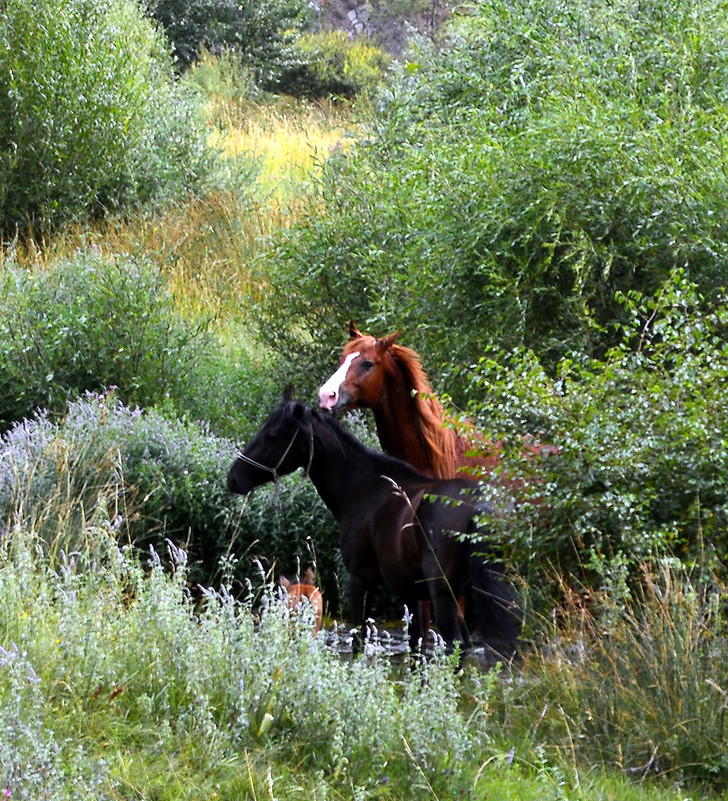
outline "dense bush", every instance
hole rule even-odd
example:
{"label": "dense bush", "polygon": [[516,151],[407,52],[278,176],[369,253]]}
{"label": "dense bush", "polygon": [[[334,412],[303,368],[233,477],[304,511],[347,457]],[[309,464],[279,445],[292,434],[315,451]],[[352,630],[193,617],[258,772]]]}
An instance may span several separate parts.
{"label": "dense bush", "polygon": [[55,262],[47,271],[25,269],[6,263],[0,282],[0,421],[4,427],[40,408],[62,412],[67,402],[87,390],[99,392],[113,386],[126,403],[146,407],[161,403],[208,422],[221,433],[242,434],[246,421],[258,415],[258,407],[272,393],[266,378],[256,366],[242,357],[236,362],[227,357],[205,322],[193,322],[182,316],[169,291],[165,277],[147,262],[124,256],[109,258],[93,252],[78,252],[72,259]]}
{"label": "dense bush", "polygon": [[192,64],[204,49],[218,55],[226,51],[234,52],[251,72],[259,85],[265,85],[275,80],[280,71],[289,65],[293,59],[292,46],[295,36],[307,29],[312,11],[305,0],[247,0],[235,2],[222,0],[149,0],[149,13],[163,28],[173,47],[175,56],[180,67],[185,68]]}
{"label": "dense bush", "polygon": [[190,575],[196,581],[219,582],[222,568],[238,581],[258,575],[257,559],[274,572],[295,573],[298,567],[316,561],[330,608],[337,608],[338,528],[308,480],[293,477],[279,487],[268,486],[246,500],[234,498],[227,489],[226,476],[237,451],[233,441],[215,436],[204,426],[151,410],[143,411],[123,405],[114,394],[89,395],[71,404],[65,417],[56,423],[43,414],[6,432],[0,444],[0,523],[6,528],[19,524],[41,537],[51,555],[83,548],[84,524],[104,515],[115,523],[118,538],[144,550],[150,545],[163,551],[166,538],[189,549]]}
{"label": "dense bush", "polygon": [[[728,234],[723,213],[728,59],[728,24],[715,5],[686,0],[640,4],[612,3],[507,0],[471,5],[436,48],[423,43],[404,65],[359,147],[330,159],[310,204],[311,214],[279,241],[266,267],[271,289],[262,308],[266,331],[278,347],[323,371],[341,342],[349,316],[378,334],[404,327],[409,344],[423,353],[429,364],[465,365],[477,361],[488,344],[532,348],[551,371],[562,356],[576,351],[601,357],[618,339],[613,323],[625,320],[624,308],[614,300],[618,291],[655,292],[672,270],[683,266],[708,298],[724,280],[728,258]],[[462,400],[463,384],[448,387]]]}
{"label": "dense bush", "polygon": [[142,14],[136,0],[114,0],[101,4],[87,0],[9,0],[0,6],[0,235],[54,226],[71,219],[86,218],[123,205],[165,200],[198,187],[211,170],[196,102],[173,82],[165,41]]}
{"label": "dense bush", "polygon": [[551,379],[529,353],[497,354],[483,360],[473,377],[473,411],[484,431],[513,445],[507,469],[528,477],[534,465],[519,459],[518,432],[533,432],[558,444],[559,453],[546,459],[531,489],[545,504],[524,509],[506,522],[524,574],[532,576],[532,587],[539,588],[546,563],[582,577],[587,584],[600,580],[594,561],[619,556],[629,565],[659,556],[674,555],[690,560],[726,559],[725,532],[728,528],[728,407],[723,387],[728,379],[728,347],[725,339],[728,311],[725,299],[709,305],[680,271],[651,299],[633,293],[621,299],[628,322],[623,329],[623,344],[612,349],[603,360],[579,358],[562,360]]}
{"label": "dense bush", "polygon": [[296,40],[295,48],[300,63],[282,72],[277,84],[278,90],[286,94],[311,98],[323,98],[331,96],[351,98],[359,94],[370,94],[382,83],[389,59],[384,51],[359,39],[351,41],[343,31],[304,34]]}

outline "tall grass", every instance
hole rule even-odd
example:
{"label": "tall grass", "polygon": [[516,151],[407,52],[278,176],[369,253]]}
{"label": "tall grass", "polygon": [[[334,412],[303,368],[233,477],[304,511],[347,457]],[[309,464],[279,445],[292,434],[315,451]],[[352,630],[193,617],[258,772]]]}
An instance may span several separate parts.
{"label": "tall grass", "polygon": [[68,226],[61,235],[49,237],[40,245],[33,241],[13,244],[11,259],[43,269],[78,250],[92,246],[104,255],[126,253],[142,255],[163,270],[180,305],[191,317],[210,313],[221,322],[220,331],[223,337],[247,348],[248,354],[260,347],[249,339],[246,315],[266,288],[251,266],[266,249],[275,232],[292,224],[310,205],[305,189],[306,180],[312,180],[323,160],[349,142],[355,128],[352,108],[331,102],[273,101],[268,104],[249,101],[243,89],[239,96],[219,84],[221,65],[217,61],[207,67],[215,72],[218,81],[211,84],[206,110],[211,143],[224,153],[232,175],[224,187],[152,213],[110,217],[91,226]]}
{"label": "tall grass", "polygon": [[677,561],[642,565],[639,581],[628,583],[624,563],[618,560],[605,571],[605,587],[589,600],[565,590],[567,601],[560,612],[546,648],[536,651],[526,662],[523,684],[514,688],[508,714],[515,727],[523,726],[531,743],[548,750],[556,749],[575,764],[614,767],[634,778],[667,777],[671,782],[700,781],[724,789],[728,775],[726,752],[726,726],[728,658],[722,603],[726,588],[706,570],[692,572]]}
{"label": "tall grass", "polygon": [[[402,797],[412,784],[446,788],[476,754],[481,733],[458,708],[458,688],[451,661],[441,656],[411,672],[401,673],[372,642],[368,658],[351,662],[340,658],[311,633],[310,621],[293,619],[268,583],[238,602],[225,588],[207,591],[204,603],[195,605],[186,589],[186,553],[169,544],[170,572],[154,552],[142,563],[116,541],[110,522],[101,511],[83,523],[73,551],[58,552],[53,563],[43,556],[32,527],[6,530],[0,543],[0,672],[0,789],[9,798],[193,798],[208,794],[220,798],[252,797],[269,783],[270,797],[292,797],[301,786],[337,797]],[[289,767],[271,772],[270,760]],[[97,508],[114,507],[113,497]]]}
{"label": "tall grass", "polygon": [[238,156],[242,153],[251,154],[260,164],[259,185],[263,191],[285,196],[300,189],[300,184],[310,178],[314,170],[331,154],[347,147],[356,129],[350,107],[328,101],[307,102],[288,99],[264,104],[229,104],[218,110],[217,121],[218,129],[212,136],[212,143],[230,156]]}

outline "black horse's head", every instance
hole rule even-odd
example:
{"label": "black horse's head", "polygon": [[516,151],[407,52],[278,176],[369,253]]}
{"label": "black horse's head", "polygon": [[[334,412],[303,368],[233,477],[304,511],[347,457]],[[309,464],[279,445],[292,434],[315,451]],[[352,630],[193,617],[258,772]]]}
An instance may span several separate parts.
{"label": "black horse's head", "polygon": [[307,467],[311,462],[313,451],[314,426],[316,413],[309,407],[297,401],[284,401],[263,424],[240,456],[236,459],[228,474],[227,483],[230,491],[240,494],[247,494],[256,487],[290,473],[300,467]]}
{"label": "black horse's head", "polygon": [[[356,441],[338,425],[332,416],[297,401],[289,400],[286,392],[283,401],[264,423],[230,469],[227,482],[230,491],[240,494],[246,494],[256,487],[290,473],[300,467],[309,470],[317,453],[323,458],[342,453],[342,441]],[[365,447],[357,442],[359,448]]]}

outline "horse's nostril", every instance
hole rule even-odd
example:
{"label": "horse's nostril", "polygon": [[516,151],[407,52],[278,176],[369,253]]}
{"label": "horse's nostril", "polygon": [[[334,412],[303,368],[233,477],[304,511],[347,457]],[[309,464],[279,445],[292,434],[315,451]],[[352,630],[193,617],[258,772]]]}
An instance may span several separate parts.
{"label": "horse's nostril", "polygon": [[334,406],[336,402],[339,394],[335,391],[321,391],[319,394],[319,398],[320,406],[325,409],[330,409]]}

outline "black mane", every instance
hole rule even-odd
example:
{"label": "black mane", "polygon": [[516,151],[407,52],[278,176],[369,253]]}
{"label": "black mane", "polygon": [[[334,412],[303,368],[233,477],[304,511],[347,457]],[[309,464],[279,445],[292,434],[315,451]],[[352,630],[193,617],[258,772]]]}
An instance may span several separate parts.
{"label": "black mane", "polygon": [[414,479],[431,480],[404,461],[369,447],[336,420],[333,415],[297,401],[283,401],[277,413],[287,423],[294,423],[307,437],[312,437],[325,449],[342,449],[344,444],[362,454],[379,465],[382,473],[390,473],[395,470]]}

